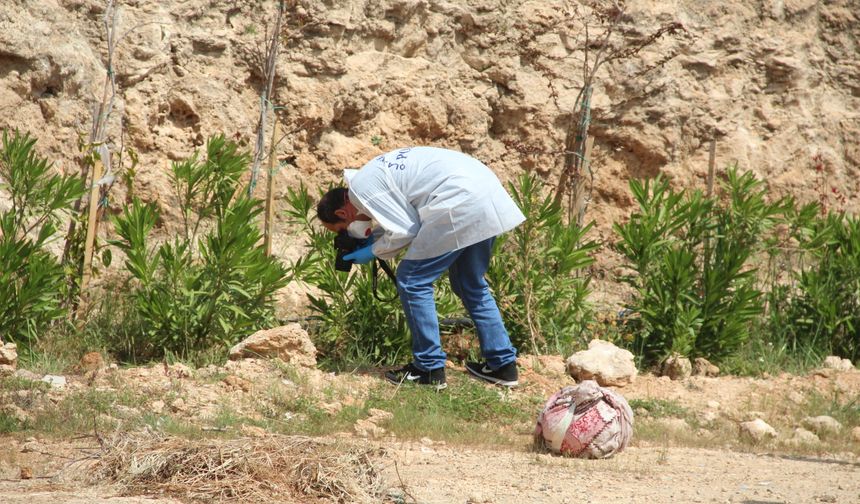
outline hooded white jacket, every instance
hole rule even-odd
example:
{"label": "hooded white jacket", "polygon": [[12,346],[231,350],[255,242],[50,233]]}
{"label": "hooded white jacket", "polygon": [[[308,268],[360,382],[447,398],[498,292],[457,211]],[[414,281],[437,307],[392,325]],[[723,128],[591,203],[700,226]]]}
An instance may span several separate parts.
{"label": "hooded white jacket", "polygon": [[496,175],[486,166],[477,160],[459,152],[434,147],[412,147],[389,152],[373,159],[358,170],[345,170],[350,200],[360,212],[373,218],[384,230],[383,236],[375,241],[373,248],[374,255],[384,259],[392,258],[400,249],[409,246],[405,259],[416,260],[432,258],[474,244],[512,229],[524,221],[525,217],[505,190]]}

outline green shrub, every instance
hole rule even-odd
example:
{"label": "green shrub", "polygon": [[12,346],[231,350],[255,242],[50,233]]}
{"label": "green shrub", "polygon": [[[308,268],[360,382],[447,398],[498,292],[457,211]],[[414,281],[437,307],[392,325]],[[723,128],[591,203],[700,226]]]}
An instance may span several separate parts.
{"label": "green shrub", "polygon": [[616,246],[637,274],[623,279],[636,289],[635,299],[629,308],[640,314],[639,327],[632,345],[645,365],[654,364],[673,352],[720,361],[744,344],[748,337],[751,323],[762,313],[764,306],[762,293],[756,286],[756,270],[752,266],[754,256],[767,245],[763,238],[774,226],[785,209],[786,200],[768,204],[763,184],[750,173],[740,174],[736,167],[728,170],[725,189],[727,203],[705,196],[699,191],[673,191],[666,180],[659,177],[651,181],[630,181],[630,187],[640,207],[627,223],[613,226],[620,239]]}
{"label": "green shrub", "polygon": [[835,354],[854,360],[860,357],[860,219],[832,213],[820,218],[816,204],[797,212],[794,222],[795,238],[804,254],[804,261],[789,284],[775,286],[771,295],[770,327],[775,335],[783,338],[797,351],[813,353],[819,359],[825,355]]}
{"label": "green shrub", "polygon": [[508,185],[512,196],[526,217],[526,221],[510,232],[502,235],[497,239],[488,277],[513,343],[522,350],[528,349],[533,353],[565,352],[578,343],[585,328],[593,318],[593,313],[586,299],[589,293],[589,278],[580,272],[595,261],[590,255],[598,246],[594,241],[585,241],[584,237],[593,224],[582,227],[564,222],[562,208],[554,204],[551,196],[545,194],[542,182],[535,175],[523,174],[516,184]]}
{"label": "green shrub", "polygon": [[237,145],[218,136],[208,140],[206,160],[198,160],[197,154],[172,166],[172,180],[178,196],[184,234],[157,246],[152,245],[150,235],[159,217],[155,205],[145,205],[135,198],[114,221],[119,239],[111,241],[126,254],[125,265],[133,279],[129,284],[132,301],[132,314],[140,324],[142,341],[130,343],[129,348],[152,357],[168,352],[185,358],[214,347],[230,345],[254,331],[274,324],[273,294],[287,283],[287,271],[278,261],[265,255],[256,218],[263,208],[259,200],[248,197],[240,187],[239,179],[247,169],[250,158],[246,153],[239,153]]}
{"label": "green shrub", "polygon": [[2,150],[0,154],[0,188],[10,195],[11,206],[0,213],[0,334],[28,348],[52,321],[62,317],[65,311],[61,304],[65,287],[64,271],[54,255],[44,249],[45,245],[53,239],[63,212],[69,208],[72,202],[84,194],[85,188],[81,180],[72,176],[52,174],[49,162],[35,154],[34,147],[36,141],[27,134],[13,133],[4,130],[2,136]]}

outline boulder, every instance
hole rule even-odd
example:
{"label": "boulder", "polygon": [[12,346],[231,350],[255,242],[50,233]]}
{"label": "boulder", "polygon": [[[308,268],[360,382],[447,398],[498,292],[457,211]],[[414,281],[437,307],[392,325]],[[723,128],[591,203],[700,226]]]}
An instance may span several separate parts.
{"label": "boulder", "polygon": [[316,368],[316,349],[306,331],[299,324],[294,323],[271,329],[258,331],[230,349],[229,357],[232,361],[250,357],[278,358],[285,362],[298,366]]}
{"label": "boulder", "polygon": [[855,368],[852,363],[848,358],[841,358],[837,356],[829,356],[824,359],[823,366],[826,368],[835,369],[841,371],[849,371]]}
{"label": "boulder", "polygon": [[0,376],[7,376],[15,373],[17,365],[17,346],[13,343],[7,343],[0,346]]}
{"label": "boulder", "polygon": [[742,435],[756,442],[760,442],[768,439],[777,437],[777,433],[775,429],[760,418],[756,418],[755,420],[740,423],[739,425],[741,437]]}
{"label": "boulder", "polygon": [[860,443],[860,426],[857,426],[852,429],[852,438],[853,438],[855,442]]}
{"label": "boulder", "polygon": [[821,416],[811,417],[807,417],[803,419],[802,423],[805,427],[819,435],[819,436],[831,434],[836,434],[842,429],[842,424],[830,416],[822,415]]}
{"label": "boulder", "polygon": [[700,376],[715,377],[719,375],[720,371],[719,367],[718,367],[703,357],[698,357],[693,361],[692,370],[692,375]]}
{"label": "boulder", "polygon": [[680,380],[690,377],[692,373],[692,365],[690,359],[687,358],[677,353],[674,353],[665,359],[661,365],[660,372],[661,376],[667,376],[673,380]]}
{"label": "boulder", "polygon": [[590,342],[588,350],[576,352],[566,360],[567,372],[578,382],[586,380],[595,380],[600,386],[617,386],[622,387],[633,382],[638,373],[632,352],[622,349],[607,341],[595,339]]}

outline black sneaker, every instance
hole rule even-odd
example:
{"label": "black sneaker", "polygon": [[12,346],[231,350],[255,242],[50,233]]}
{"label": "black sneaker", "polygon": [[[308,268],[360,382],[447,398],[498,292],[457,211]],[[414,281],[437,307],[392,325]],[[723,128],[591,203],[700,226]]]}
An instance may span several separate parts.
{"label": "black sneaker", "polygon": [[409,382],[421,385],[429,385],[433,387],[437,390],[441,390],[447,388],[445,372],[445,368],[443,367],[429,371],[422,371],[410,363],[402,368],[385,372],[384,375],[387,380],[392,383],[398,385]]}
{"label": "black sneaker", "polygon": [[518,385],[518,372],[516,360],[496,370],[491,369],[485,362],[467,362],[465,368],[473,375],[478,378],[488,382],[507,387],[513,387]]}

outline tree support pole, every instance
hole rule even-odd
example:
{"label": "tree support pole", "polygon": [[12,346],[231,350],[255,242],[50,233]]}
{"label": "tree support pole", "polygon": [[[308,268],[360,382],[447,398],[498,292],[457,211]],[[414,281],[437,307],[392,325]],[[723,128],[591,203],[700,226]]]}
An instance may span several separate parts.
{"label": "tree support pole", "polygon": [[79,321],[86,312],[87,304],[87,290],[92,274],[92,259],[95,239],[96,235],[100,188],[97,183],[102,176],[103,166],[101,159],[96,159],[93,166],[90,193],[88,215],[88,221],[85,242],[85,247],[80,288],[80,299],[77,311]]}

